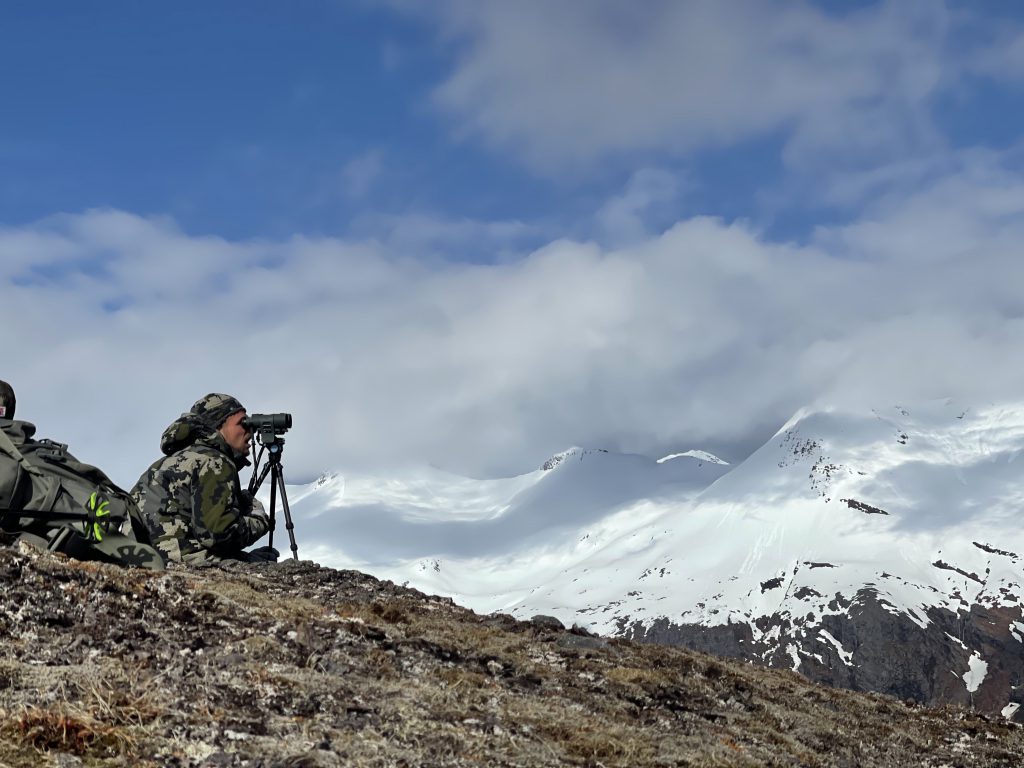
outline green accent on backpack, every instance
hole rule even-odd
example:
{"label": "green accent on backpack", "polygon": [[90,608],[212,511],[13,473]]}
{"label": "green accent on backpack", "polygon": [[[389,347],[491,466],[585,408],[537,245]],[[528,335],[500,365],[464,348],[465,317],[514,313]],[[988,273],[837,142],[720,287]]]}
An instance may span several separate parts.
{"label": "green accent on backpack", "polygon": [[92,541],[102,541],[105,532],[109,532],[110,523],[112,519],[110,515],[110,503],[106,496],[94,490],[85,506],[90,515],[91,527],[88,532]]}
{"label": "green accent on backpack", "polygon": [[130,496],[97,467],[83,463],[68,452],[66,445],[48,440],[33,440],[34,426],[26,422],[2,421],[0,425],[0,528],[9,533],[21,534],[23,540],[79,559],[109,562],[163,571],[165,561],[149,544],[149,535],[138,507]]}

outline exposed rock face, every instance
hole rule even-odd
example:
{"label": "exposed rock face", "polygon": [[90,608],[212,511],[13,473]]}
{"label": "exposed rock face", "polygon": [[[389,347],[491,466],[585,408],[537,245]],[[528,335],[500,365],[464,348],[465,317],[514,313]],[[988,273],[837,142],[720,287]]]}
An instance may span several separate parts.
{"label": "exposed rock face", "polygon": [[[864,588],[846,607],[845,613],[823,616],[817,624],[778,614],[761,619],[756,627],[736,622],[720,626],[676,625],[663,618],[646,628],[638,622],[621,624],[622,635],[633,640],[683,646],[699,651],[751,661],[773,667],[795,669],[812,680],[858,691],[875,691],[929,705],[952,703],[995,716],[1007,711],[1019,722],[1024,722],[1024,707],[1006,709],[1008,704],[1024,704],[1024,638],[1013,625],[1024,626],[1020,608],[974,606],[958,614],[934,607],[916,621],[905,614],[897,614],[870,589]],[[976,672],[972,679],[972,648],[987,660],[983,674]]]}
{"label": "exposed rock face", "polygon": [[604,639],[544,622],[523,623],[503,614],[477,615],[450,602],[354,572],[325,569],[311,563],[239,564],[157,574],[73,561],[28,549],[0,548],[0,621],[5,653],[0,665],[0,765],[11,768],[34,766],[248,766],[266,768],[333,766],[746,766],[1017,766],[1024,751],[1024,728],[957,709],[927,710],[887,697],[825,688],[792,673],[726,661],[681,649]]}

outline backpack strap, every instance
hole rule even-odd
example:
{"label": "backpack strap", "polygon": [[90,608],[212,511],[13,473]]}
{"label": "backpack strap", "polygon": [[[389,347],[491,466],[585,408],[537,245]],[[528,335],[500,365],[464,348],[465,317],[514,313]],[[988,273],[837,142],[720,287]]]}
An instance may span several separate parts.
{"label": "backpack strap", "polygon": [[85,511],[81,512],[55,512],[51,510],[37,510],[0,508],[0,521],[10,517],[28,517],[41,520],[46,520],[61,521],[70,519],[83,520],[90,520],[94,517]]}
{"label": "backpack strap", "polygon": [[120,515],[110,514],[109,503],[104,495],[99,492],[93,492],[89,500],[85,505],[83,511],[53,511],[52,507],[38,510],[32,509],[12,509],[0,508],[0,522],[9,517],[26,517],[38,520],[64,522],[82,520],[89,524],[87,528],[88,535],[96,540],[101,540],[106,533],[110,532],[111,523],[122,524],[127,518]]}
{"label": "backpack strap", "polygon": [[57,442],[47,438],[41,438],[35,442],[44,447],[36,449],[36,453],[39,457],[51,462],[56,461],[65,461],[67,457],[67,444]]}
{"label": "backpack strap", "polygon": [[15,444],[1,428],[0,431],[0,451],[17,461],[26,471],[34,471]]}
{"label": "backpack strap", "polygon": [[3,453],[18,461],[23,467],[28,463],[13,442],[4,431],[0,428],[0,453]]}
{"label": "backpack strap", "polygon": [[[46,473],[28,461],[16,445],[3,430],[0,430],[0,453],[6,454],[20,465],[25,472],[40,477],[49,477]],[[67,445],[47,439],[42,439],[35,442],[43,446],[35,452],[43,459],[49,462],[63,462],[67,454]]]}

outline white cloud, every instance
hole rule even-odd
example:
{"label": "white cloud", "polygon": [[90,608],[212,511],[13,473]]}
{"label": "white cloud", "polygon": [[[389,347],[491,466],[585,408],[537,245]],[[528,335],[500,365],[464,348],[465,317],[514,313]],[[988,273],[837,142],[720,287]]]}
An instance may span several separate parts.
{"label": "white cloud", "polygon": [[[0,375],[19,391],[19,414],[129,485],[156,455],[159,434],[169,421],[207,391],[231,391],[253,410],[294,412],[286,459],[289,479],[307,478],[325,469],[427,462],[475,473],[523,471],[571,443],[643,451],[750,443],[752,429],[784,422],[795,409],[819,397],[883,403],[940,396],[999,399],[1024,389],[1024,306],[1017,289],[1024,281],[1018,246],[1024,237],[1024,183],[991,156],[965,155],[955,170],[908,199],[880,199],[861,221],[820,232],[809,246],[773,242],[746,226],[697,217],[617,248],[555,239],[523,258],[483,263],[419,258],[442,248],[428,225],[406,230],[425,233],[426,246],[412,234],[393,240],[304,239],[236,242],[184,234],[170,221],[101,210],[0,230],[0,262],[9,265],[0,306],[0,336],[7,363]],[[483,248],[497,250],[519,231],[465,221],[464,233],[491,232]],[[125,302],[120,312],[103,309],[111,301]]]}
{"label": "white cloud", "polygon": [[969,62],[969,70],[976,75],[1011,81],[1024,79],[1024,31],[1004,22],[1000,27],[994,44],[987,46],[976,52]]}
{"label": "white cloud", "polygon": [[634,172],[622,194],[617,195],[605,203],[596,214],[596,223],[605,235],[605,240],[613,244],[624,244],[638,241],[650,235],[648,227],[649,214],[652,207],[672,201],[677,193],[677,181],[673,175],[661,170],[647,168]]}
{"label": "white cloud", "polygon": [[355,157],[342,168],[342,178],[345,192],[351,198],[361,198],[365,196],[379,179],[384,169],[384,156],[380,150],[370,150]]}
{"label": "white cloud", "polygon": [[422,262],[438,257],[446,261],[456,260],[459,254],[468,253],[475,257],[485,256],[488,261],[498,261],[521,256],[524,243],[538,240],[542,233],[539,226],[516,220],[482,221],[465,217],[454,218],[426,213],[408,213],[404,214],[366,214],[356,217],[351,228],[353,232],[373,239],[390,251],[410,255]]}
{"label": "white cloud", "polygon": [[805,164],[824,157],[843,168],[924,151],[941,143],[929,116],[929,100],[941,89],[956,81],[975,55],[951,43],[952,32],[967,23],[966,13],[953,14],[942,3],[895,0],[831,15],[809,3],[754,0],[684,3],[654,0],[638,6],[613,0],[568,0],[564,2],[452,0],[418,6],[439,24],[455,60],[450,76],[436,91],[437,104],[456,118],[464,134],[477,137],[501,149],[514,148],[539,170],[555,173],[569,164],[589,163],[609,154],[649,151],[685,152],[776,133],[787,136],[786,156],[792,163]]}

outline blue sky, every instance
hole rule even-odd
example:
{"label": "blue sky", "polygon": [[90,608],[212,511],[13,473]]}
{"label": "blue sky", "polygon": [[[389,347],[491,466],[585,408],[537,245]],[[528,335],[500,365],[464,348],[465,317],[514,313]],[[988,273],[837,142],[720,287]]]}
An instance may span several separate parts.
{"label": "blue sky", "polygon": [[441,131],[424,113],[422,102],[430,73],[439,71],[425,32],[387,12],[352,4],[301,2],[156,3],[113,2],[96,5],[21,3],[4,13],[1,86],[6,96],[4,131],[4,207],[15,221],[28,221],[54,212],[110,207],[173,215],[190,231],[245,237],[343,229],[355,206],[345,193],[343,170],[348,162],[387,146],[415,176],[424,175],[444,151]]}
{"label": "blue sky", "polygon": [[[88,6],[73,2],[8,4],[0,34],[0,81],[6,118],[0,131],[1,201],[6,223],[26,223],[54,213],[105,207],[172,216],[187,232],[236,238],[289,236],[294,233],[344,235],[367,214],[415,212],[459,218],[524,220],[589,235],[586,218],[639,167],[655,166],[678,178],[683,191],[666,210],[651,212],[654,225],[697,213],[750,219],[779,236],[803,237],[821,220],[831,221],[847,212],[790,198],[782,153],[791,136],[785,117],[733,140],[709,137],[682,152],[666,143],[618,145],[568,169],[546,159],[547,168],[523,163],[521,141],[495,145],[486,136],[467,134],[457,114],[437,103],[436,91],[499,20],[477,20],[478,30],[451,32],[437,4],[346,2],[186,2],[170,3],[109,2]],[[1017,141],[1022,94],[1018,84],[966,76],[963,82],[929,95],[925,107],[948,148],[977,145],[1005,147]],[[645,12],[619,3],[596,3],[581,16],[609,15],[613,24]],[[838,20],[878,4],[822,3],[816,10]],[[959,38],[987,41],[991,34],[973,32],[966,23]],[[832,159],[842,163],[843,146],[837,144]],[[665,4],[651,3],[652,19]]]}
{"label": "blue sky", "polygon": [[451,121],[431,103],[431,90],[443,79],[453,57],[428,21],[368,2],[234,2],[216,3],[185,2],[147,4],[112,2],[88,7],[77,3],[20,3],[7,10],[0,36],[0,88],[6,97],[0,145],[4,171],[0,197],[7,223],[24,223],[61,211],[114,208],[173,216],[186,231],[237,238],[347,233],[363,214],[416,212],[485,219],[579,216],[599,191],[624,182],[628,169],[600,174],[584,186],[536,176],[514,159],[453,135]]}
{"label": "blue sky", "polygon": [[[525,470],[572,444],[654,453],[703,448],[741,459],[802,406],[814,400],[901,400],[947,396],[1001,399],[1023,388],[1019,253],[1024,226],[1021,132],[1024,103],[1024,11],[1015,4],[890,0],[886,2],[694,2],[397,0],[196,3],[184,2],[13,2],[0,11],[0,258],[7,272],[0,330],[18,368],[6,374],[43,428],[103,450],[83,413],[125,405],[115,431],[131,449],[113,458],[127,483],[163,425],[207,390],[230,390],[258,411],[295,410],[298,423],[328,425],[294,451],[304,476],[350,464],[429,463],[479,475]],[[83,382],[78,371],[96,361],[119,375]]]}

